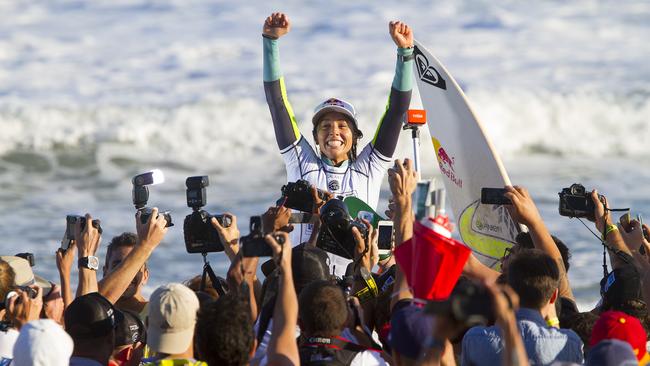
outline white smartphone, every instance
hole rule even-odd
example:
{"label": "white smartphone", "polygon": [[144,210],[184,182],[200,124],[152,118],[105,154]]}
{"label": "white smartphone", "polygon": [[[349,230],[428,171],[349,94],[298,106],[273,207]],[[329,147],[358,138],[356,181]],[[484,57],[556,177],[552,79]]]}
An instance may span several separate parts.
{"label": "white smartphone", "polygon": [[388,220],[382,220],[378,222],[377,230],[378,228],[378,243],[379,255],[384,255],[389,254],[394,246],[394,239],[393,222]]}

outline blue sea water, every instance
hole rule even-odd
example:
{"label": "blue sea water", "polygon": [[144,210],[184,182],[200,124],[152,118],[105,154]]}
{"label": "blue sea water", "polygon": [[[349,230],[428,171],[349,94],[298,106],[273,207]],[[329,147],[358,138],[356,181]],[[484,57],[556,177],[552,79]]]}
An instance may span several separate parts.
{"label": "blue sea water", "polygon": [[[281,58],[290,98],[305,133],[313,106],[334,95],[352,101],[359,110],[361,129],[371,132],[383,112],[394,69],[395,49],[386,30],[389,19],[402,19],[412,26],[416,37],[441,59],[463,87],[503,160],[513,182],[529,187],[551,231],[567,242],[573,252],[570,277],[582,308],[591,307],[598,297],[597,283],[602,274],[600,246],[580,223],[557,215],[557,191],[577,181],[606,193],[613,204],[650,217],[649,167],[650,68],[646,64],[650,48],[650,4],[644,1],[504,2],[466,0],[441,4],[428,1],[391,3],[330,1],[254,1],[248,2],[159,0],[31,1],[0,1],[0,228],[2,254],[30,251],[37,255],[36,272],[57,279],[53,254],[63,233],[66,213],[90,212],[102,219],[107,237],[134,228],[130,177],[155,167],[164,170],[168,182],[152,188],[150,204],[171,210],[177,224],[190,210],[185,206],[184,177],[209,174],[209,212],[231,211],[239,216],[243,233],[249,216],[259,214],[276,199],[286,176],[275,142],[261,83],[261,24],[271,11],[285,10],[292,19],[293,29],[281,42]],[[176,225],[151,259],[152,274],[147,291],[164,282],[184,280],[201,269],[201,256],[185,254],[181,225]],[[436,175],[432,146],[422,144],[426,177]],[[396,157],[411,156],[409,137],[402,136]],[[211,260],[221,272],[227,267],[224,255],[210,254]],[[420,105],[416,92],[412,106]]]}

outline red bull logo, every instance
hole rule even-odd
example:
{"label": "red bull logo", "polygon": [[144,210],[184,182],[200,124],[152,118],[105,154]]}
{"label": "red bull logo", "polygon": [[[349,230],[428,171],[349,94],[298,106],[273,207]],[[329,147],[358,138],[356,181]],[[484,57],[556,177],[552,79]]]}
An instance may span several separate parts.
{"label": "red bull logo", "polygon": [[454,159],[450,158],[448,154],[446,152],[442,146],[438,150],[438,155],[437,153],[438,159],[440,164],[446,164],[453,172],[454,170]]}
{"label": "red bull logo", "polygon": [[441,173],[450,179],[457,187],[462,189],[462,179],[456,175],[455,166],[455,158],[449,155],[436,138],[432,136],[432,139],[438,162]]}

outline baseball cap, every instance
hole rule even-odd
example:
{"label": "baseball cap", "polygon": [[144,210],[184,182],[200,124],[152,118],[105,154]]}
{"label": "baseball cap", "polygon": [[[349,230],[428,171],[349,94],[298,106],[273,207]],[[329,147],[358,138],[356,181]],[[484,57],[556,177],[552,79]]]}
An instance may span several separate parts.
{"label": "baseball cap", "polygon": [[66,309],[64,315],[66,332],[74,339],[103,337],[111,333],[124,318],[122,312],[116,309],[108,300],[98,293],[94,292],[76,298]]}
{"label": "baseball cap", "polygon": [[26,259],[16,256],[0,256],[0,259],[8,263],[11,267],[15,274],[14,286],[26,286],[37,285],[43,290],[44,297],[50,290],[52,285],[48,280],[34,274],[29,263]]}
{"label": "baseball cap", "polygon": [[151,349],[159,353],[174,354],[185,352],[192,342],[199,304],[199,300],[192,290],[180,283],[171,283],[158,287],[152,294],[150,298],[147,334],[147,343]]}
{"label": "baseball cap", "polygon": [[607,339],[616,339],[624,341],[630,344],[637,359],[640,360],[647,358],[646,346],[647,336],[643,327],[638,319],[620,311],[607,311],[602,313],[600,317],[595,324],[592,331],[590,342],[590,346],[594,346],[601,341]]}
{"label": "baseball cap", "polygon": [[326,280],[330,277],[329,258],[326,252],[319,248],[308,246],[303,243],[293,248],[292,253],[292,270],[294,278],[295,287],[298,293],[311,282],[319,280]]}
{"label": "baseball cap", "polygon": [[607,339],[600,342],[590,349],[587,356],[586,365],[593,366],[636,366],[639,364],[631,346],[626,342],[615,339]]}
{"label": "baseball cap", "polygon": [[117,324],[115,336],[115,346],[118,347],[128,345],[132,345],[137,342],[146,343],[146,329],[143,322],[142,322],[137,314],[128,310],[120,310],[123,314],[123,320]]}
{"label": "baseball cap", "polygon": [[403,356],[412,359],[417,359],[421,352],[425,341],[430,334],[433,327],[433,318],[425,313],[422,307],[414,303],[406,302],[404,305],[398,304],[394,307],[391,319],[389,338],[389,342],[391,349]]}
{"label": "baseball cap", "polygon": [[356,117],[356,111],[354,107],[349,103],[341,99],[335,98],[329,98],[323,102],[318,105],[314,110],[314,115],[312,118],[312,124],[317,125],[324,114],[331,112],[336,112],[341,113],[347,117],[352,122],[356,125],[357,124]]}
{"label": "baseball cap", "polygon": [[634,266],[628,265],[613,270],[608,276],[601,281],[601,290],[604,301],[611,305],[624,304],[626,301],[640,299],[641,295],[641,288],[640,275]]}
{"label": "baseball cap", "polygon": [[22,327],[19,335],[14,346],[14,358],[11,364],[17,366],[27,365],[56,366],[67,366],[74,347],[72,338],[54,321],[50,319],[40,319],[28,323]]}

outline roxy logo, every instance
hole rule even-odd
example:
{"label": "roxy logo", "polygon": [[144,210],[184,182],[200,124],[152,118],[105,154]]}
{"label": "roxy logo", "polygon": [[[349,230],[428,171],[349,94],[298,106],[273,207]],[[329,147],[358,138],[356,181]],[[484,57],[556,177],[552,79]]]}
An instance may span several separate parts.
{"label": "roxy logo", "polygon": [[415,62],[417,66],[418,74],[419,78],[423,81],[429,84],[442,89],[446,91],[446,82],[435,68],[429,65],[429,62],[425,55],[421,52],[417,46],[414,48],[415,56]]}

